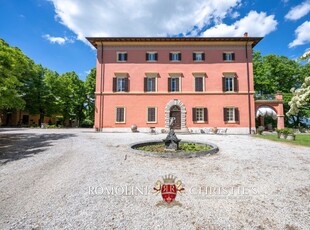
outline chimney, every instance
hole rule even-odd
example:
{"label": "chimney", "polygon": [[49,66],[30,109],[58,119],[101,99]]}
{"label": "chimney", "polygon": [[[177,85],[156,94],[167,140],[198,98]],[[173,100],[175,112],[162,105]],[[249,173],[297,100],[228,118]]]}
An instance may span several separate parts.
{"label": "chimney", "polygon": [[246,31],[244,34],[244,37],[248,37],[248,33]]}

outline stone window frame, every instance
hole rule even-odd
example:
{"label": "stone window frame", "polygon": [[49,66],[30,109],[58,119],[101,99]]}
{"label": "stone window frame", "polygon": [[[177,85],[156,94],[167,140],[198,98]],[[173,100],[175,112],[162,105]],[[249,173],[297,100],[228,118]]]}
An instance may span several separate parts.
{"label": "stone window frame", "polygon": [[[119,124],[123,124],[126,123],[126,107],[122,106],[119,106],[115,107],[115,123]],[[123,121],[118,121],[118,109],[123,109]]]}

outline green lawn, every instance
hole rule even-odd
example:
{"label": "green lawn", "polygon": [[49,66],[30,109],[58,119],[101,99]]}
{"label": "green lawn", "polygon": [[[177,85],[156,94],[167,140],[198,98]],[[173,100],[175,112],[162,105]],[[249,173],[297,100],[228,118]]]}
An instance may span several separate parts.
{"label": "green lawn", "polygon": [[284,139],[279,139],[276,134],[266,134],[262,135],[255,135],[255,137],[262,138],[262,139],[266,139],[274,141],[283,142],[291,144],[301,145],[305,146],[310,147],[310,134],[296,134],[296,137],[295,141],[292,141]]}

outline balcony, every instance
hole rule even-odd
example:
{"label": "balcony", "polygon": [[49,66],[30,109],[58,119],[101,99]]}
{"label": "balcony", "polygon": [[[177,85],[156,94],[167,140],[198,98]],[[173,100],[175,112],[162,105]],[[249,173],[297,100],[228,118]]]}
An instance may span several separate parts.
{"label": "balcony", "polygon": [[254,94],[254,100],[257,101],[279,101],[283,100],[282,93],[278,92],[277,94],[260,94],[258,93]]}

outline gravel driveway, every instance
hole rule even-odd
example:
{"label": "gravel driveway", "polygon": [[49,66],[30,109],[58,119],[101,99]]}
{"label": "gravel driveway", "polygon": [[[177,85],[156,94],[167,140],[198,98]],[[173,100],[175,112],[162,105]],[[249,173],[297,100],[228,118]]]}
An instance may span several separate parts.
{"label": "gravel driveway", "polygon": [[[179,135],[179,139],[211,142],[219,146],[220,151],[216,155],[187,159],[173,159],[155,158],[138,155],[128,148],[129,144],[137,141],[162,139],[166,136],[135,133],[122,134],[118,133],[98,133],[85,129],[64,129],[56,130],[26,129],[0,129],[0,229],[291,229],[310,229],[310,175],[309,170],[310,148],[278,143],[243,135]],[[163,202],[160,194],[156,195],[151,192],[155,182],[168,174],[172,174],[184,183],[185,193],[177,195],[175,205],[168,206]]]}

